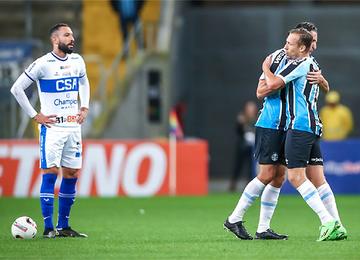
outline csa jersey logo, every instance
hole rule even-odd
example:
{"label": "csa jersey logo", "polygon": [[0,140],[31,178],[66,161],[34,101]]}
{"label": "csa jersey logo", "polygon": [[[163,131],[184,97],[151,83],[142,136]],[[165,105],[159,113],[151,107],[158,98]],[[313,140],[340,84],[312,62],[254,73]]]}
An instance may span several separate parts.
{"label": "csa jersey logo", "polygon": [[79,81],[78,77],[68,77],[70,78],[50,79],[41,79],[39,80],[41,92],[51,93],[62,92],[74,91],[78,91],[78,81]]}

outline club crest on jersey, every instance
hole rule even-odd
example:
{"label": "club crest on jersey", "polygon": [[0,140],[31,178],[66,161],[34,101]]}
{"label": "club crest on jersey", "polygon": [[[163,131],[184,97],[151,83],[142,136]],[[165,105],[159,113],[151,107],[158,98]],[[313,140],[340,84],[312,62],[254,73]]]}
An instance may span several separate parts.
{"label": "club crest on jersey", "polygon": [[273,153],[271,156],[271,160],[275,162],[276,161],[278,160],[278,154],[277,153]]}
{"label": "club crest on jersey", "polygon": [[66,69],[72,67],[70,65],[66,65],[64,66],[60,66],[60,68],[61,70]]}

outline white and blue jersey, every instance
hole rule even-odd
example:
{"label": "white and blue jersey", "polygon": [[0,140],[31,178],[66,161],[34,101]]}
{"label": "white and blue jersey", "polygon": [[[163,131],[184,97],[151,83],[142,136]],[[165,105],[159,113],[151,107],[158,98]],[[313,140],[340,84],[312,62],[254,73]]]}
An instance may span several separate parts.
{"label": "white and blue jersey", "polygon": [[57,57],[53,52],[49,52],[32,63],[24,72],[26,76],[37,83],[38,90],[41,107],[41,112],[45,115],[57,114],[56,123],[51,127],[53,127],[62,131],[71,131],[80,129],[80,125],[76,121],[76,117],[79,108],[78,101],[79,87],[83,86],[78,82],[86,76],[86,71],[85,64],[81,56],[77,54],[69,54],[64,58]]}
{"label": "white and blue jersey", "polygon": [[[257,127],[267,128],[279,130],[284,130],[286,126],[286,91],[284,88],[264,98],[263,107],[260,112],[258,119],[255,125]],[[272,53],[272,63],[270,67],[271,72],[275,74],[279,72],[287,63],[286,53],[284,49],[280,49]],[[263,80],[263,75],[259,78]]]}
{"label": "white and blue jersey", "polygon": [[286,85],[287,98],[286,113],[286,128],[309,132],[321,136],[322,125],[318,114],[317,103],[319,92],[319,86],[316,84],[311,84],[307,81],[306,76],[309,71],[316,71],[320,69],[312,57],[308,57],[290,62],[280,71],[276,75],[282,78]]}

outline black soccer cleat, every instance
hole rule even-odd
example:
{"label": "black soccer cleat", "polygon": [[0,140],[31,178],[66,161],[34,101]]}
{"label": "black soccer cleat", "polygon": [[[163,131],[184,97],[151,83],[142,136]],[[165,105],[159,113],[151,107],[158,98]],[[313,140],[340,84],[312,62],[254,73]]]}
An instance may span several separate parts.
{"label": "black soccer cleat", "polygon": [[268,229],[264,232],[258,233],[257,231],[255,234],[255,239],[266,240],[288,240],[288,235],[279,234],[275,232],[271,229]]}
{"label": "black soccer cleat", "polygon": [[245,222],[241,221],[234,223],[230,223],[227,218],[223,225],[224,229],[225,229],[231,232],[238,238],[244,240],[252,240],[253,238],[247,231],[243,224]]}
{"label": "black soccer cleat", "polygon": [[55,238],[57,233],[56,232],[55,230],[51,229],[45,229],[43,233],[43,238]]}
{"label": "black soccer cleat", "polygon": [[76,237],[87,238],[88,236],[86,234],[80,233],[72,229],[70,228],[72,227],[66,227],[68,228],[57,229],[57,233],[56,236],[59,237]]}

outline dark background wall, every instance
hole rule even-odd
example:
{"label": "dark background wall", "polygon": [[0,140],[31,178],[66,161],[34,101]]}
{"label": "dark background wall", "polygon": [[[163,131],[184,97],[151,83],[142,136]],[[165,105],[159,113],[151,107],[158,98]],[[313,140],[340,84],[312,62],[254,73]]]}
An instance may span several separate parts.
{"label": "dark background wall", "polygon": [[[232,172],[235,135],[235,122],[236,114],[248,99],[256,100],[255,91],[261,70],[261,64],[266,55],[275,50],[283,47],[288,30],[303,21],[312,21],[318,26],[319,32],[318,50],[313,54],[321,65],[323,73],[330,83],[331,88],[339,91],[342,96],[342,101],[350,107],[354,113],[355,119],[355,127],[354,136],[359,136],[360,122],[360,117],[357,113],[360,94],[357,78],[360,66],[360,5],[348,6],[339,5],[333,6],[307,4],[309,5],[282,5],[274,7],[238,6],[213,7],[205,6],[198,7],[190,6],[182,9],[182,18],[177,23],[179,40],[173,52],[175,69],[174,73],[175,101],[181,101],[186,103],[187,107],[184,117],[185,125],[185,132],[187,136],[208,139],[210,146],[210,176],[214,178],[228,178]],[[320,98],[320,106],[323,102],[324,94]]]}

